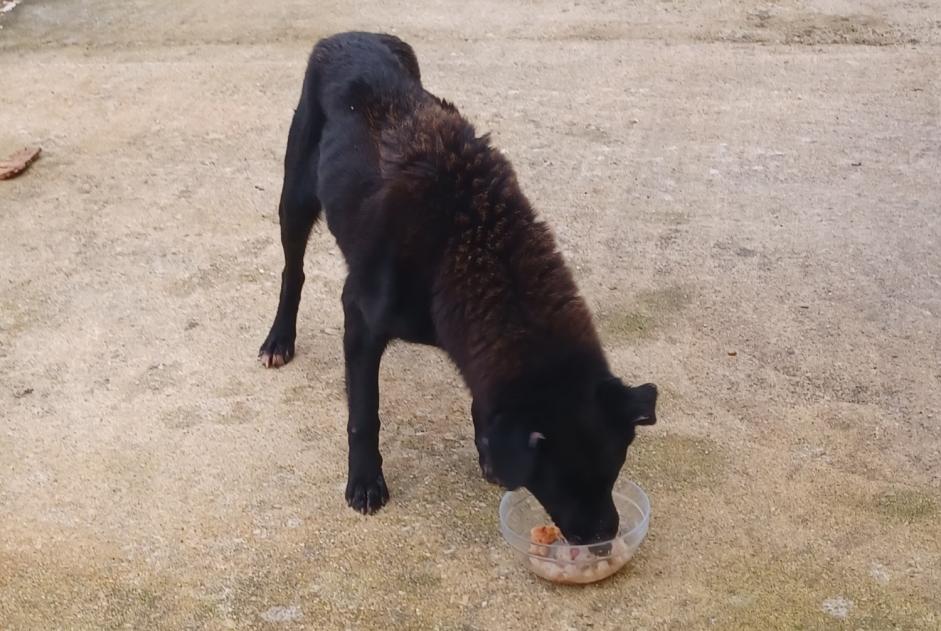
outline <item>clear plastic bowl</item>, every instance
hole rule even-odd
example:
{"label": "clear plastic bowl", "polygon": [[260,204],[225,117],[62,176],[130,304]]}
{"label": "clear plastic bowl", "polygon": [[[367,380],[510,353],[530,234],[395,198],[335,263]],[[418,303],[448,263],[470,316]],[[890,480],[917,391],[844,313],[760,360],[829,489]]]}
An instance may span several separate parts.
{"label": "clear plastic bowl", "polygon": [[619,533],[614,539],[585,545],[573,545],[559,542],[549,545],[531,543],[530,532],[533,527],[549,525],[553,523],[539,503],[528,491],[521,489],[506,493],[500,503],[499,512],[501,531],[507,542],[521,554],[524,564],[540,577],[556,583],[583,584],[602,580],[617,572],[628,562],[645,537],[648,529],[651,509],[648,497],[638,485],[629,481],[620,481],[612,496],[619,514]]}

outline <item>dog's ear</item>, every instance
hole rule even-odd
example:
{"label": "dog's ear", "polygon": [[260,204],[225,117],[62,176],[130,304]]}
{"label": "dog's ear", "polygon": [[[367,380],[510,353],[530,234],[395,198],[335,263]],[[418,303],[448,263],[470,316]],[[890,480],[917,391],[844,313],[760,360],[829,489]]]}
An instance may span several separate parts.
{"label": "dog's ear", "polygon": [[625,422],[635,425],[654,425],[656,421],[656,411],[657,389],[655,385],[650,383],[635,387],[627,386],[619,379],[613,377],[604,381],[599,385],[598,392],[599,400],[608,417],[616,422]]}
{"label": "dog's ear", "polygon": [[540,442],[545,438],[541,433],[528,429],[525,423],[509,414],[497,414],[492,420],[483,438],[483,447],[485,463],[499,483],[510,490],[524,486],[530,479],[535,469]]}

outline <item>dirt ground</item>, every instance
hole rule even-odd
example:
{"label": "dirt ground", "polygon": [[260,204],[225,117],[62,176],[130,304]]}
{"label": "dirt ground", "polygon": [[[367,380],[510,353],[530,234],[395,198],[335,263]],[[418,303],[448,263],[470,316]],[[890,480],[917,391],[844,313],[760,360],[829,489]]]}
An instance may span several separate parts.
{"label": "dirt ground", "polygon": [[[229,0],[27,0],[0,18],[0,155],[39,142],[44,156],[23,175],[0,185],[0,629],[118,629],[936,629],[941,627],[941,68],[941,6],[929,1],[780,0],[505,2],[236,2]],[[372,519],[355,514],[344,505],[345,427],[339,295],[345,268],[333,240],[321,226],[311,241],[296,360],[279,371],[262,369],[255,357],[275,311],[281,261],[276,212],[285,139],[309,49],[319,36],[350,29],[393,31],[415,45],[428,88],[454,102],[514,160],[525,192],[552,226],[594,312],[613,365],[627,381],[652,380],[661,386],[660,422],[636,441],[623,473],[649,490],[654,510],[650,534],[629,568],[605,583],[585,588],[552,587],[527,573],[496,529],[499,492],[479,477],[466,394],[456,372],[439,352],[399,344],[388,353],[382,371],[383,448],[392,503]]]}

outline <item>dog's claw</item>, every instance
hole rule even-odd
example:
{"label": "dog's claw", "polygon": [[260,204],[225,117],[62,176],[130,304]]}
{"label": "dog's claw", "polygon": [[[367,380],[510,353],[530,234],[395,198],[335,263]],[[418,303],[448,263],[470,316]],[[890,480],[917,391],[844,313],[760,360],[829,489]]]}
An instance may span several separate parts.
{"label": "dog's claw", "polygon": [[290,341],[272,332],[260,348],[258,357],[262,365],[267,368],[279,368],[283,366],[291,360],[294,354],[293,341]]}
{"label": "dog's claw", "polygon": [[347,484],[346,499],[349,506],[362,514],[373,514],[388,502],[389,494],[382,472],[370,481],[366,481],[351,478]]}
{"label": "dog's claw", "polygon": [[499,480],[496,477],[492,472],[486,469],[482,469],[481,474],[485,481],[491,484],[495,485],[500,486]]}
{"label": "dog's claw", "polygon": [[499,482],[496,477],[493,473],[492,468],[484,462],[483,456],[481,456],[479,460],[479,464],[481,475],[485,481],[491,484],[499,486]]}

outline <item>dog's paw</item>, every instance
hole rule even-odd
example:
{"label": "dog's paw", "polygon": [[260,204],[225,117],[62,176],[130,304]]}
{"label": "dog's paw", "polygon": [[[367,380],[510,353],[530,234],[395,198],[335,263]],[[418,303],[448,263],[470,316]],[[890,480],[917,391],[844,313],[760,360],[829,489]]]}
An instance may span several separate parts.
{"label": "dog's paw", "polygon": [[483,458],[481,457],[479,462],[481,474],[482,476],[488,483],[499,486],[500,485],[490,466],[485,463]]}
{"label": "dog's paw", "polygon": [[389,501],[389,493],[381,470],[375,477],[369,476],[353,476],[349,478],[345,494],[348,505],[358,512],[365,514],[373,514]]}
{"label": "dog's paw", "polygon": [[294,357],[294,337],[281,333],[273,327],[264,343],[260,346],[258,357],[263,366],[267,368],[279,368],[289,362]]}
{"label": "dog's paw", "polygon": [[491,471],[483,470],[482,472],[482,476],[487,483],[497,486],[501,486],[499,481]]}

